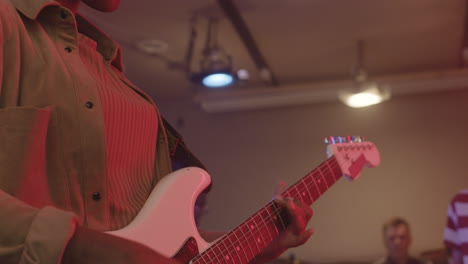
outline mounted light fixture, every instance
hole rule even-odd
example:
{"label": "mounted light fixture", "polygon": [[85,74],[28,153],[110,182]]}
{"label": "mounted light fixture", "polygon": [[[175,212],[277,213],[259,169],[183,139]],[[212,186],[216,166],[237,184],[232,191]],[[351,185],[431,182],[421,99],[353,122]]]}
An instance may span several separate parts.
{"label": "mounted light fixture", "polygon": [[232,72],[232,59],[219,44],[217,40],[217,32],[218,22],[216,19],[210,18],[208,22],[208,28],[206,41],[204,49],[203,48],[202,58],[200,62],[200,72],[192,74],[191,78],[193,82],[200,83],[205,87],[214,88],[226,87],[234,83],[235,78]]}
{"label": "mounted light fixture", "polygon": [[378,104],[390,98],[390,90],[389,88],[372,81],[368,81],[365,72],[360,72],[357,76],[353,86],[354,87],[342,89],[338,92],[339,99],[344,103],[350,107],[357,108],[365,107],[373,105]]}
{"label": "mounted light fixture", "polygon": [[231,84],[234,82],[234,78],[231,72],[232,70],[232,60],[230,56],[222,49],[218,45],[213,47],[205,47],[203,53],[203,57],[201,61],[201,75],[202,80],[201,81],[204,86],[214,88],[219,87],[223,87]]}
{"label": "mounted light fixture", "polygon": [[367,73],[364,69],[362,65],[363,57],[363,45],[362,41],[358,41],[358,48],[357,69],[354,77],[355,79],[353,87],[346,88],[342,89],[338,92],[338,96],[341,101],[347,105],[354,108],[358,108],[365,107],[377,104],[389,99],[390,97],[390,89],[376,82],[370,81],[368,79]]}

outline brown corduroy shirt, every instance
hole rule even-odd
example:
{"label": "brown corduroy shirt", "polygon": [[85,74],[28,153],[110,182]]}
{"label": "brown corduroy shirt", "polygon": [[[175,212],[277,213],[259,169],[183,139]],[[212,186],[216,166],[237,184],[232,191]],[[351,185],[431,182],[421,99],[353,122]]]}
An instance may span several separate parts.
{"label": "brown corduroy shirt", "polygon": [[[97,42],[97,52],[102,55],[107,73],[120,81],[153,105],[153,101],[125,78],[122,72],[120,49],[117,44],[79,15],[75,16],[52,0],[0,0],[0,263],[57,263],[77,224],[83,224],[95,230],[109,230],[108,217],[120,217],[108,215],[107,186],[106,182],[105,133],[103,108],[100,102],[95,79],[89,74],[78,52],[78,31]],[[179,144],[180,139],[172,136],[168,139],[162,117],[156,112],[159,119],[153,182],[153,186],[165,175],[171,172],[170,153],[178,151],[168,145]],[[100,193],[100,200],[96,201],[95,192]]]}

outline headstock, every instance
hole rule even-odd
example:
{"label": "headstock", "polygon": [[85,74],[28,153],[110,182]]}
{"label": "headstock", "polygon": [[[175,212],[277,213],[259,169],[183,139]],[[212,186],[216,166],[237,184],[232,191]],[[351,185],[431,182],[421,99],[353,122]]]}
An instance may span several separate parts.
{"label": "headstock", "polygon": [[334,155],[342,171],[344,176],[351,180],[354,180],[358,178],[364,166],[373,168],[380,164],[380,157],[378,149],[372,142],[364,141],[364,137],[354,136],[349,136],[345,137],[327,137],[324,142],[328,144],[327,149],[327,154],[329,157]]}

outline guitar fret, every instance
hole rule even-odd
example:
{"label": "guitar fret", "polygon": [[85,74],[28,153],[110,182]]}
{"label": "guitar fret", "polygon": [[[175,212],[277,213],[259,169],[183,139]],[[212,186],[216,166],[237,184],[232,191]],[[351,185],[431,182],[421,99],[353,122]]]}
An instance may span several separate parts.
{"label": "guitar fret", "polygon": [[244,229],[245,233],[245,235],[248,247],[252,250],[252,253],[255,258],[256,254],[261,251],[258,251],[258,248],[257,243],[255,243],[253,235],[248,225],[247,224],[245,225],[246,229]]}
{"label": "guitar fret", "polygon": [[237,263],[234,259],[232,255],[231,256],[231,251],[229,250],[227,245],[224,243],[224,239],[222,240],[220,240],[224,247],[224,250],[221,252],[224,260],[227,262],[231,262],[234,261],[234,263]]}
{"label": "guitar fret", "polygon": [[283,220],[284,220],[281,216],[281,211],[277,204],[273,202],[274,203],[271,203],[273,209],[277,217],[280,221],[282,229],[285,229],[287,225],[285,223]]}
{"label": "guitar fret", "polygon": [[319,195],[318,197],[320,197],[322,195],[322,191],[320,187],[321,183],[321,180],[316,177],[317,172],[315,170],[312,175],[312,179]]}
{"label": "guitar fret", "polygon": [[[304,193],[303,197],[304,196],[306,196],[305,194],[307,194],[307,197],[309,199],[305,200],[305,201],[307,205],[311,205],[313,202],[314,201],[313,198],[312,194],[311,194],[309,189],[310,189],[308,185],[306,183],[306,178],[303,178],[301,181],[303,186],[304,186],[305,191],[303,191]],[[307,193],[305,193],[306,190]]]}
{"label": "guitar fret", "polygon": [[335,178],[336,182],[342,175],[342,172],[340,167],[337,162],[336,158],[332,158],[334,159],[329,160],[334,163],[334,173],[335,171],[334,175],[338,177]]}
{"label": "guitar fret", "polygon": [[[333,177],[330,177],[330,173],[332,173],[328,168],[327,166],[322,166],[318,169],[320,170],[322,175],[324,179],[327,184],[327,187],[330,188],[335,182]],[[324,163],[327,164],[327,163],[328,162]]]}
{"label": "guitar fret", "polygon": [[216,258],[218,264],[219,263],[224,263],[226,262],[222,259],[224,258],[219,258],[221,251],[219,248],[219,243],[216,243],[212,248],[212,249],[211,253],[213,254],[212,259]]}
{"label": "guitar fret", "polygon": [[331,159],[327,161],[329,162],[326,163],[328,170],[332,175],[333,176],[333,180],[336,182],[341,176],[334,168],[336,168],[336,159],[334,158]]}
{"label": "guitar fret", "polygon": [[335,171],[332,169],[330,165],[331,161],[330,159],[330,162],[326,162],[327,167],[329,172],[330,172],[333,177],[332,179],[333,181],[332,185],[333,184],[338,180],[336,177]]}
{"label": "guitar fret", "polygon": [[192,260],[192,263],[194,264],[201,263],[205,264],[207,263],[211,263],[213,262],[213,258],[209,256],[209,251],[211,251],[211,248],[209,248],[200,255],[195,259]]}
{"label": "guitar fret", "polygon": [[224,240],[220,240],[220,243],[218,243],[218,249],[220,250],[217,255],[222,262],[224,263],[228,263],[229,259],[230,261],[230,257],[229,255],[225,255],[226,251],[226,246],[223,241]]}
{"label": "guitar fret", "polygon": [[261,218],[263,227],[262,228],[262,229],[266,229],[268,235],[268,239],[269,239],[267,243],[266,244],[273,240],[275,234],[273,234],[272,236],[270,227],[268,223],[268,219],[270,219],[270,215],[268,213],[265,209],[262,209],[259,213],[259,218]]}
{"label": "guitar fret", "polygon": [[[244,241],[243,245],[246,246],[247,246],[248,250],[247,253],[251,253],[249,255],[249,260],[254,258],[255,257],[255,253],[253,252],[251,247],[250,246],[248,242],[249,240],[246,235],[242,230],[240,230],[242,234],[243,238],[243,243]],[[246,242],[248,243],[245,243]]]}
{"label": "guitar fret", "polygon": [[259,223],[255,222],[254,218],[251,218],[251,220],[249,226],[253,236],[253,239],[257,245],[258,249],[258,251],[259,253],[262,249],[264,245],[261,245],[263,241],[264,244],[264,241],[258,236],[259,234],[258,229],[259,229],[257,224]]}
{"label": "guitar fret", "polygon": [[228,252],[227,249],[226,244],[225,246],[224,240],[220,240],[219,243],[220,250],[219,254],[220,258],[221,258],[226,262],[230,261],[231,257],[230,257]]}
{"label": "guitar fret", "polygon": [[321,170],[322,166],[321,166],[317,168],[317,172],[318,171],[322,181],[323,181],[326,187],[325,191],[321,192],[324,193],[327,189],[328,191],[329,186],[326,180],[326,178],[324,174],[323,174]]}
{"label": "guitar fret", "polygon": [[302,201],[302,198],[301,191],[299,191],[297,183],[296,185],[293,185],[293,189],[295,190],[297,195],[292,196],[297,199],[300,198]]}
{"label": "guitar fret", "polygon": [[[262,239],[263,229],[263,223],[259,222],[262,220],[261,217],[259,217],[258,213],[254,215],[253,220],[255,224],[256,228],[255,229],[255,241],[260,244],[266,244],[264,240]],[[263,245],[260,246],[263,247]]]}
{"label": "guitar fret", "polygon": [[248,243],[251,248],[253,253],[254,253],[254,257],[259,251],[260,253],[261,248],[258,245],[256,241],[255,236],[253,232],[255,231],[255,225],[252,224],[252,221],[250,217],[249,219],[246,223],[246,227],[247,235],[246,233]]}
{"label": "guitar fret", "polygon": [[214,259],[217,259],[217,257],[215,253],[213,248],[210,248],[210,251],[207,252],[207,256],[210,258],[208,259],[212,261],[209,262],[213,262]]}
{"label": "guitar fret", "polygon": [[256,253],[254,252],[252,247],[250,245],[251,239],[248,235],[247,233],[249,230],[249,229],[246,223],[244,223],[241,228],[242,233],[244,238],[244,242],[247,242],[247,247],[252,256],[251,257],[251,258],[255,257]]}
{"label": "guitar fret", "polygon": [[[208,263],[212,261],[210,260],[213,258],[209,258],[209,253],[205,253],[207,254],[202,254],[202,259],[204,263]],[[205,257],[208,257],[208,260],[205,259]]]}
{"label": "guitar fret", "polygon": [[281,223],[278,218],[279,217],[277,213],[273,207],[273,203],[272,202],[269,206],[265,207],[265,209],[271,217],[270,220],[272,223],[273,228],[274,226],[274,231],[275,235],[277,235],[281,232],[280,231],[278,227],[278,224]]}
{"label": "guitar fret", "polygon": [[[306,181],[308,181],[307,186],[308,186],[308,190],[311,194],[312,198],[313,201],[317,200],[320,196],[320,193],[313,178],[312,173],[310,173],[303,179]],[[314,187],[316,188],[313,188]]]}
{"label": "guitar fret", "polygon": [[237,240],[231,240],[231,237],[235,234],[231,233],[228,233],[227,237],[230,247],[231,248],[232,248],[231,252],[234,252],[235,256],[235,257],[239,260],[234,262],[236,263],[242,263],[244,262],[242,258],[241,254],[239,254],[240,248]]}
{"label": "guitar fret", "polygon": [[243,247],[243,243],[241,243],[241,241],[237,235],[237,231],[239,231],[240,230],[235,230],[233,233],[233,234],[235,237],[237,243],[235,244],[235,248],[237,252],[242,251],[243,254],[245,258],[243,259],[245,260],[240,263],[248,263],[250,259],[248,255],[246,253]]}
{"label": "guitar fret", "polygon": [[317,186],[320,191],[320,195],[322,195],[328,188],[328,187],[322,177],[321,173],[318,171],[316,171],[314,177],[315,181],[317,184]]}
{"label": "guitar fret", "polygon": [[269,210],[267,207],[262,210],[262,215],[264,215],[263,220],[264,218],[264,223],[267,228],[270,238],[269,242],[273,241],[275,238],[279,233],[277,227],[276,215]]}
{"label": "guitar fret", "polygon": [[309,191],[309,189],[305,182],[305,179],[301,179],[299,183],[298,182],[298,187],[300,190],[300,194],[303,201],[308,205],[310,205],[312,202],[312,197]]}

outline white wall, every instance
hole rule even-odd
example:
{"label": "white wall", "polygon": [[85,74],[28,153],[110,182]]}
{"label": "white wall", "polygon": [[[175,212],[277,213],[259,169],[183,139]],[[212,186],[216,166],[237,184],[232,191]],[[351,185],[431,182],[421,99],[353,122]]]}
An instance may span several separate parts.
{"label": "white wall", "polygon": [[357,181],[351,182],[342,179],[312,206],[315,213],[310,225],[317,231],[308,243],[292,251],[301,259],[316,262],[349,261],[371,261],[384,254],[381,236],[381,223],[390,217],[398,215],[407,218],[412,226],[414,239],[412,249],[415,255],[422,251],[441,247],[446,208],[452,195],[458,190],[468,186],[467,168],[468,160],[468,91],[399,97],[383,104],[363,109],[353,109],[334,103],[249,112],[210,114],[202,112],[196,105],[182,102],[158,102],[162,113],[176,126],[194,152],[206,163],[213,177],[214,187],[208,200],[209,210],[202,219],[202,227],[209,229],[232,229],[265,204],[270,198],[275,185],[280,179],[291,185],[326,159],[323,138],[329,135],[362,135],[377,145],[380,151],[382,162],[380,168],[366,169]]}

